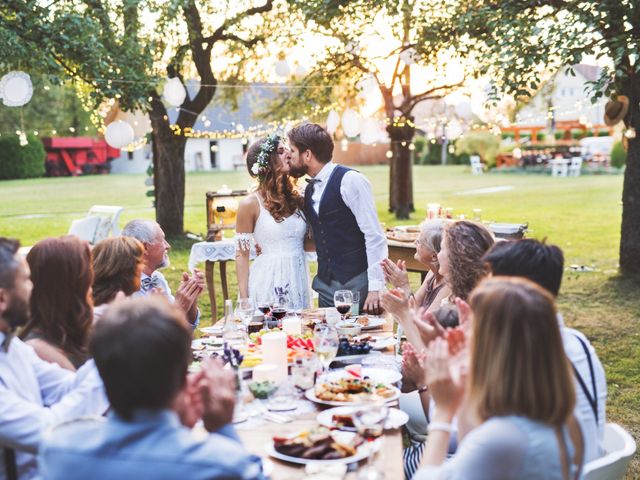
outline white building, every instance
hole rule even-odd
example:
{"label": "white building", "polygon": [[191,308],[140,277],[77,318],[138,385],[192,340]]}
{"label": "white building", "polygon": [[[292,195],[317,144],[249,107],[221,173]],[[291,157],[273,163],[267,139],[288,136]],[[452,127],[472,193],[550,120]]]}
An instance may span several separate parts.
{"label": "white building", "polygon": [[568,73],[568,66],[562,69],[546,84],[542,86],[538,92],[527,105],[520,109],[516,115],[516,123],[520,125],[543,126],[549,124],[549,111],[552,107],[555,121],[577,121],[586,125],[603,125],[605,98],[600,98],[597,103],[591,104],[591,98],[590,87],[587,82],[596,80],[600,74],[600,67],[582,64],[573,65],[574,76]]}

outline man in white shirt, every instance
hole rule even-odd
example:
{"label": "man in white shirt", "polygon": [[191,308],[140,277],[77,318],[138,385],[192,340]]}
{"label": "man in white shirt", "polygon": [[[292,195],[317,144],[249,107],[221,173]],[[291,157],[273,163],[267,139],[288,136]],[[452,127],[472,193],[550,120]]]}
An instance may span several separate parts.
{"label": "man in white shirt", "polygon": [[358,172],[331,162],[334,145],[330,135],[320,125],[307,123],[293,128],[288,134],[292,153],[290,159],[290,174],[296,178],[307,174],[311,177],[306,188],[304,209],[307,220],[312,225],[318,260],[318,271],[312,286],[319,294],[319,307],[334,306],[333,295],[336,290],[343,289],[360,292],[360,305],[365,312],[380,314],[379,291],[384,288],[385,282],[380,262],[388,256],[387,242],[380,226],[370,184],[366,178]]}
{"label": "man in white shirt", "polygon": [[102,414],[109,408],[102,381],[91,359],[75,373],[41,360],[32,348],[14,336],[16,328],[25,324],[29,316],[29,300],[32,288],[29,268],[25,258],[18,254],[19,243],[15,240],[0,237],[0,447],[3,459],[0,463],[0,480],[30,479],[38,477],[36,454],[44,431],[49,427],[63,421],[90,414]]}
{"label": "man in white shirt", "polygon": [[205,286],[204,275],[196,269],[193,275],[183,272],[183,277],[174,297],[167,281],[159,269],[167,267],[169,263],[168,252],[171,248],[170,244],[166,241],[164,232],[157,222],[144,219],[136,219],[127,223],[122,231],[122,235],[135,238],[145,246],[145,252],[143,257],[144,267],[141,277],[141,288],[138,294],[142,296],[148,295],[154,292],[159,292],[165,295],[170,303],[174,303],[184,311],[189,322],[194,329],[198,324],[200,319],[200,312],[197,304],[199,295],[204,291]]}
{"label": "man in white shirt", "polygon": [[[603,446],[607,389],[605,372],[595,350],[586,337],[581,332],[565,326],[561,314],[557,314],[565,352],[571,364],[575,379],[576,403],[574,414],[579,423],[584,437],[585,451],[585,462],[589,462],[598,458],[604,454]],[[559,292],[563,273],[564,258],[562,250],[554,245],[548,245],[533,239],[496,243],[483,259],[490,267],[493,275],[516,276],[528,278],[547,290],[556,298]]]}

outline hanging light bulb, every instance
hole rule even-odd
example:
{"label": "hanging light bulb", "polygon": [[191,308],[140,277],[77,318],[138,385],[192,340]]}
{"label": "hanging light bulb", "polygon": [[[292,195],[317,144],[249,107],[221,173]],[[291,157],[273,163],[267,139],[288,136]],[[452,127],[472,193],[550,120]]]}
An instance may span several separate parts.
{"label": "hanging light bulb", "polygon": [[386,155],[385,153],[386,158],[391,159],[393,156],[393,152],[391,150],[387,150]]}
{"label": "hanging light bulb", "polygon": [[21,132],[19,135],[19,142],[20,146],[24,146],[28,145],[28,140],[25,132]]}
{"label": "hanging light bulb", "polygon": [[348,140],[345,138],[341,140],[341,149],[344,153],[345,152],[348,150]]}
{"label": "hanging light bulb", "polygon": [[625,131],[624,136],[628,139],[632,139],[636,138],[636,132],[635,128],[631,127],[632,128],[629,128]]}
{"label": "hanging light bulb", "polygon": [[409,145],[409,149],[410,151],[414,151],[416,147],[414,143],[410,143]]}

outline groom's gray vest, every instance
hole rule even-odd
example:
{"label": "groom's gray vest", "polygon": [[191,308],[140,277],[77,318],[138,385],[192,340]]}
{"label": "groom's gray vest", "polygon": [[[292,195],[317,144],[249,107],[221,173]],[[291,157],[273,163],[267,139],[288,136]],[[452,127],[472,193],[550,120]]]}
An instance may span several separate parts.
{"label": "groom's gray vest", "polygon": [[336,280],[341,283],[345,283],[356,276],[367,270],[368,265],[367,261],[365,239],[364,235],[360,229],[352,212],[343,201],[340,191],[341,182],[344,176],[350,169],[336,165],[323,192],[318,215],[312,207],[312,196],[314,185],[310,182],[305,191],[305,214],[312,227],[318,258],[318,277],[326,283]]}

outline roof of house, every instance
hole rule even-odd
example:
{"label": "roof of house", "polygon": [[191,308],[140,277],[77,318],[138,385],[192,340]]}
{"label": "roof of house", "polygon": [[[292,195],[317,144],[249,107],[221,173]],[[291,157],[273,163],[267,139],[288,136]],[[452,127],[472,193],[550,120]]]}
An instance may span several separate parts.
{"label": "roof of house", "polygon": [[582,76],[589,81],[593,81],[597,80],[600,75],[602,68],[597,66],[584,64],[578,64],[573,66],[574,71],[578,73]]}

